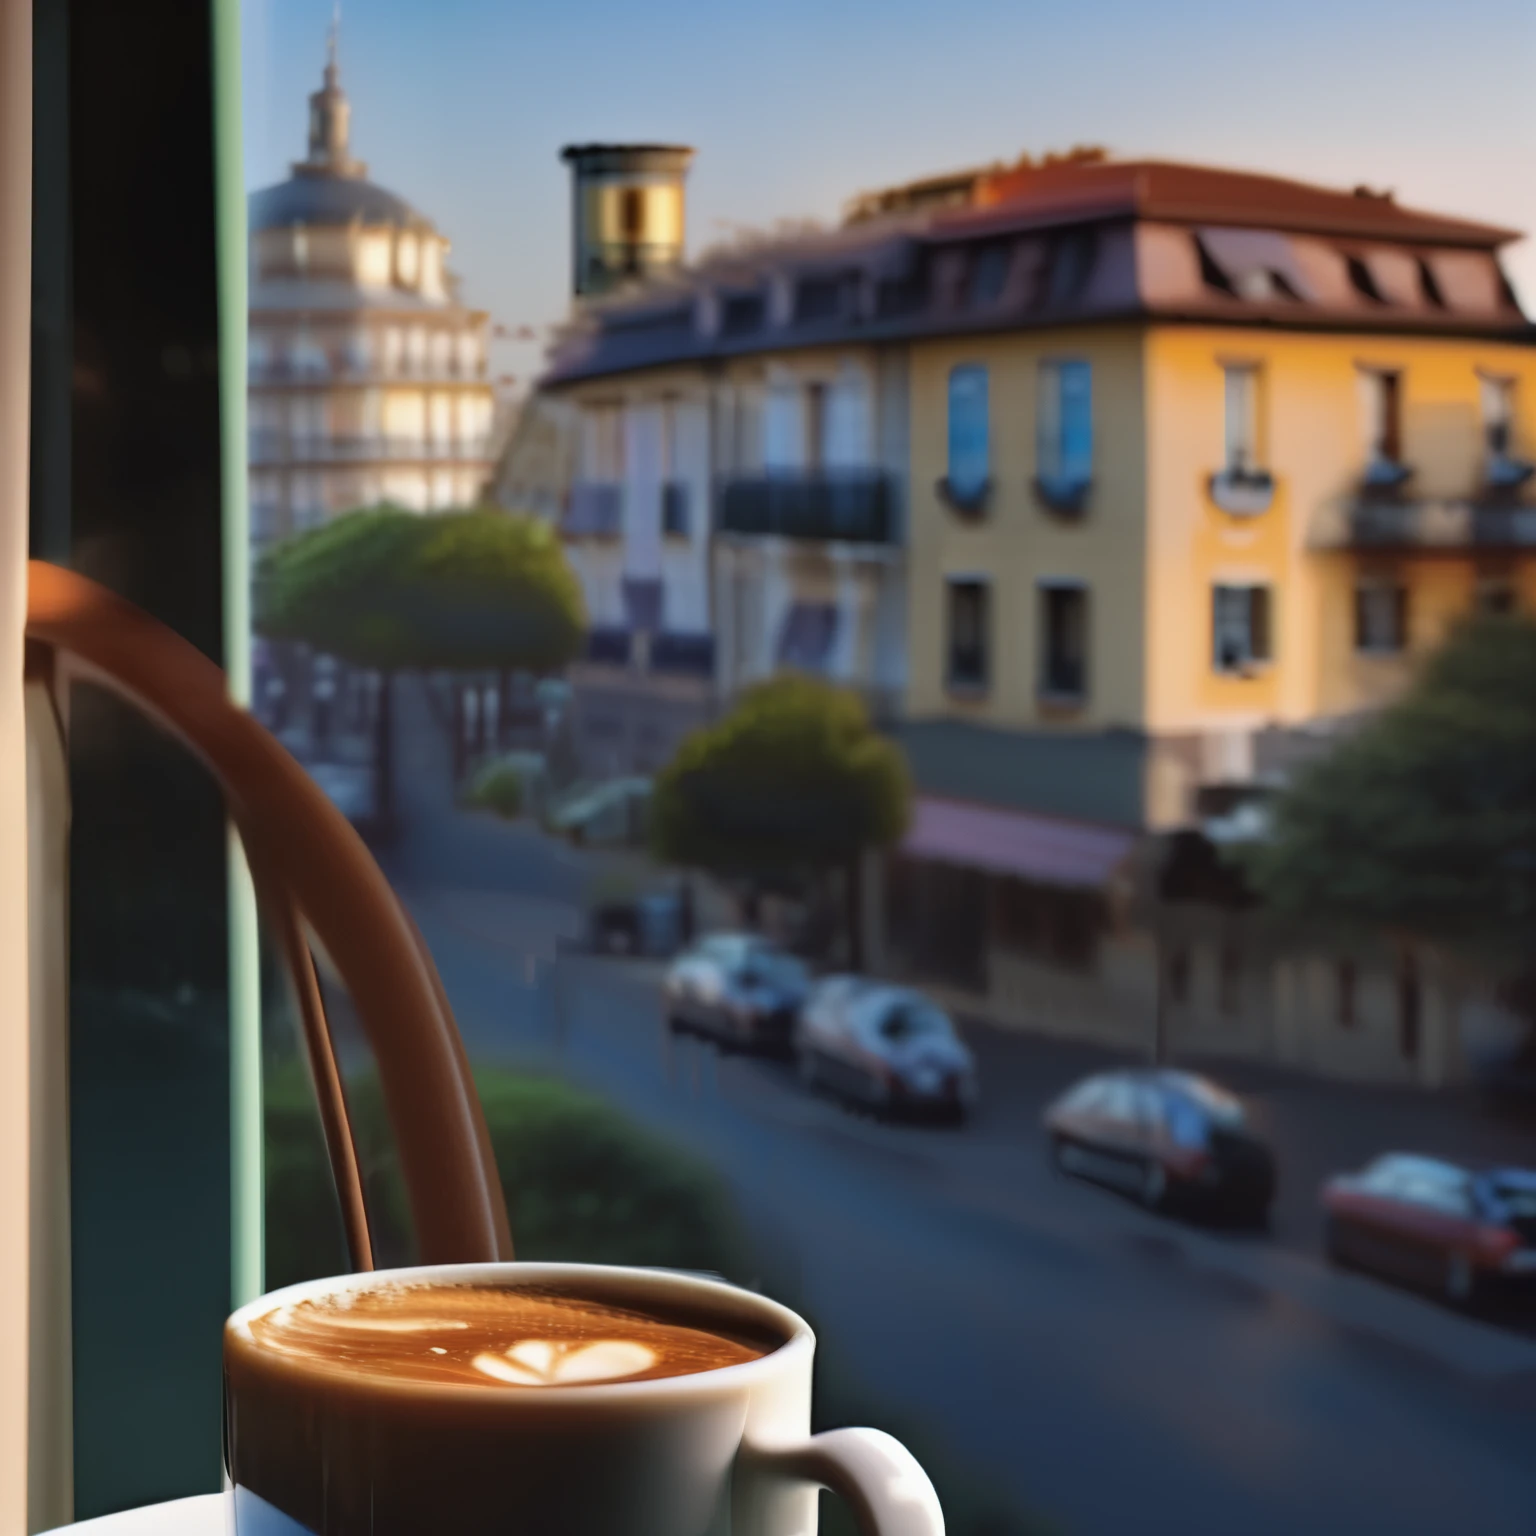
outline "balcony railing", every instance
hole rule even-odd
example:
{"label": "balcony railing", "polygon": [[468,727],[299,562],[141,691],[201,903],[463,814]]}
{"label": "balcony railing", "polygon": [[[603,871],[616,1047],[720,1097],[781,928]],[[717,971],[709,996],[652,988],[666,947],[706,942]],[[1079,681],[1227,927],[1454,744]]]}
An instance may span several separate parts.
{"label": "balcony railing", "polygon": [[722,533],[861,543],[889,543],[894,541],[894,496],[891,476],[882,471],[806,472],[729,479],[719,487],[717,525]]}
{"label": "balcony railing", "polygon": [[249,363],[248,382],[253,385],[318,384],[395,381],[429,384],[485,383],[488,370],[483,360],[469,368],[455,363],[409,363],[401,359],[390,363],[357,359],[328,359],[298,363],[284,360]]}
{"label": "balcony railing", "polygon": [[376,436],[297,436],[284,433],[259,430],[249,433],[249,460],[255,466],[326,463],[397,462],[487,462],[489,454],[488,443],[483,437],[458,440],[447,440]]}
{"label": "balcony railing", "polygon": [[1317,526],[1313,542],[1324,547],[1367,550],[1401,549],[1456,550],[1536,549],[1536,504],[1492,504],[1469,501],[1406,500],[1393,502],[1364,499],[1330,510]]}

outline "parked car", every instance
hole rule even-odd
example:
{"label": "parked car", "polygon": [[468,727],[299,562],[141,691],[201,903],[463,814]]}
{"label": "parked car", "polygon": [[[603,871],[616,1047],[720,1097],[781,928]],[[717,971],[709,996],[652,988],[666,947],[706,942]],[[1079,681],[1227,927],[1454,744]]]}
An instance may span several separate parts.
{"label": "parked car", "polygon": [[1243,1102],[1208,1079],[1191,1073],[1162,1069],[1126,1069],[1095,1074],[1077,1084],[1048,1108],[1045,1119],[1051,1158],[1061,1172],[1100,1182],[1133,1195],[1150,1209],[1181,1206],[1258,1223],[1266,1221],[1276,1186],[1274,1155],[1253,1129]]}
{"label": "parked car", "polygon": [[1325,1249],[1333,1263],[1367,1269],[1416,1287],[1437,1291],[1454,1305],[1465,1306],[1499,1285],[1536,1282],[1536,1172],[1506,1168],[1477,1171],[1434,1158],[1395,1153],[1381,1156],[1356,1173],[1336,1175],[1324,1185]]}
{"label": "parked car", "polygon": [[809,976],[803,964],[759,935],[715,932],[694,943],[672,962],[663,985],[667,1021],[674,1031],[702,1033],[732,1047],[788,1052],[795,1018],[810,988]]}
{"label": "parked car", "polygon": [[641,776],[610,780],[596,785],[578,785],[547,807],[544,820],[547,830],[576,844],[585,846],[638,847],[644,843],[652,781]]}
{"label": "parked car", "polygon": [[835,976],[821,982],[803,1006],[794,1045],[800,1072],[805,1083],[882,1112],[935,1113],[962,1120],[976,1102],[977,1090],[974,1057],[958,1037],[951,1019],[929,999],[914,990],[850,976]]}

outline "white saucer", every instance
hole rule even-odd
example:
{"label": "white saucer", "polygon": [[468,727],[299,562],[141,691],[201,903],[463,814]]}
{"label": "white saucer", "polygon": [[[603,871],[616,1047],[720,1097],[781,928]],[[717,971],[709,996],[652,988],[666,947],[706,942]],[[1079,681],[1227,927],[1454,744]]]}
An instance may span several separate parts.
{"label": "white saucer", "polygon": [[[226,1536],[227,1503],[223,1493],[214,1493],[143,1507],[56,1528],[57,1533],[69,1533],[73,1536]],[[54,1536],[53,1532],[41,1536]]]}

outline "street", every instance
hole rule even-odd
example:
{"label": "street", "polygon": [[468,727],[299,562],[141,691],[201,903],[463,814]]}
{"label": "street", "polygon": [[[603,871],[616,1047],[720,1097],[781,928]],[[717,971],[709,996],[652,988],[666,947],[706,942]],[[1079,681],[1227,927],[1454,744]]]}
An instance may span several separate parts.
{"label": "street", "polygon": [[762,1288],[787,1294],[817,1317],[823,1359],[906,1422],[920,1422],[965,1467],[1072,1536],[1382,1533],[1529,1533],[1536,1478],[1528,1443],[1536,1418],[1536,1336],[1517,1317],[1478,1321],[1365,1276],[1331,1272],[1319,1257],[1315,1191],[1324,1174],[1393,1147],[1536,1162],[1536,1136],[1455,1099],[1323,1082],[1252,1065],[1207,1068],[1249,1097],[1277,1151],[1282,1186],[1271,1234],[1223,1233],[1166,1219],[1048,1169],[1038,1128],[1041,1108],[1071,1079],[1114,1059],[1097,1049],[961,1023],[978,1059],[982,1102],[965,1128],[878,1124],[805,1092],[787,1064],[732,1055],[666,1033],[658,1006],[658,964],[587,956],[575,947],[588,868],[583,856],[524,827],[449,808],[439,739],[407,698],[400,741],[406,835],[380,859],[416,917],[436,959],[473,1060],[553,1072],[594,1091],[708,1160],[733,1188],[755,1244]]}
{"label": "street", "polygon": [[1280,1153],[1284,1189],[1272,1238],[1212,1233],[1150,1216],[1106,1192],[1062,1180],[1045,1166],[1037,1130],[1039,1108],[1068,1079],[1100,1057],[1059,1044],[967,1031],[979,1054],[984,1101],[963,1130],[874,1124],[803,1092],[788,1067],[670,1040],[660,1023],[654,966],[560,952],[560,937],[577,932],[573,856],[529,834],[477,820],[460,831],[468,884],[443,879],[447,846],[400,883],[437,959],[473,1058],[559,1071],[704,1155],[730,1182],[765,1255],[764,1288],[786,1285],[819,1318],[826,1352],[875,1396],[936,1427],[947,1445],[1019,1500],[1072,1532],[1529,1532],[1536,1479],[1527,1444],[1536,1395],[1536,1342],[1362,1277],[1329,1273],[1318,1260],[1311,1196],[1322,1170],[1396,1142],[1438,1150],[1446,1137],[1477,1135],[1477,1123],[1427,1102],[1327,1085],[1291,1084],[1260,1100]]}

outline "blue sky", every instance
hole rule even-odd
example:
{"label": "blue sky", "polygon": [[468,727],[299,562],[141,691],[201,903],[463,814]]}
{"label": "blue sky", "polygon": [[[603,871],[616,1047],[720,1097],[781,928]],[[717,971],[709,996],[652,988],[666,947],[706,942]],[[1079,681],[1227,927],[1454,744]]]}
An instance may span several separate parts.
{"label": "blue sky", "polygon": [[[832,220],[848,195],[870,186],[1078,143],[1102,143],[1118,154],[1187,158],[1332,182],[1394,187],[1401,201],[1536,231],[1536,5],[1527,0],[1296,0],[1280,5],[1078,0],[1046,6],[978,0],[777,0],[773,5],[667,0],[530,5],[498,0],[347,0],[342,20],[342,80],[353,101],[354,147],[374,179],[415,203],[450,236],[467,298],[510,327],[548,325],[566,308],[569,228],[567,172],[557,159],[562,143],[601,139],[663,139],[697,146],[689,193],[689,244],[695,250],[736,226],[810,217]],[[306,95],[319,85],[330,0],[245,0],[246,176],[253,187],[279,179],[303,150]],[[1528,310],[1536,309],[1536,242],[1524,241],[1508,259]],[[536,346],[504,346],[497,368],[528,378],[537,368]]]}

